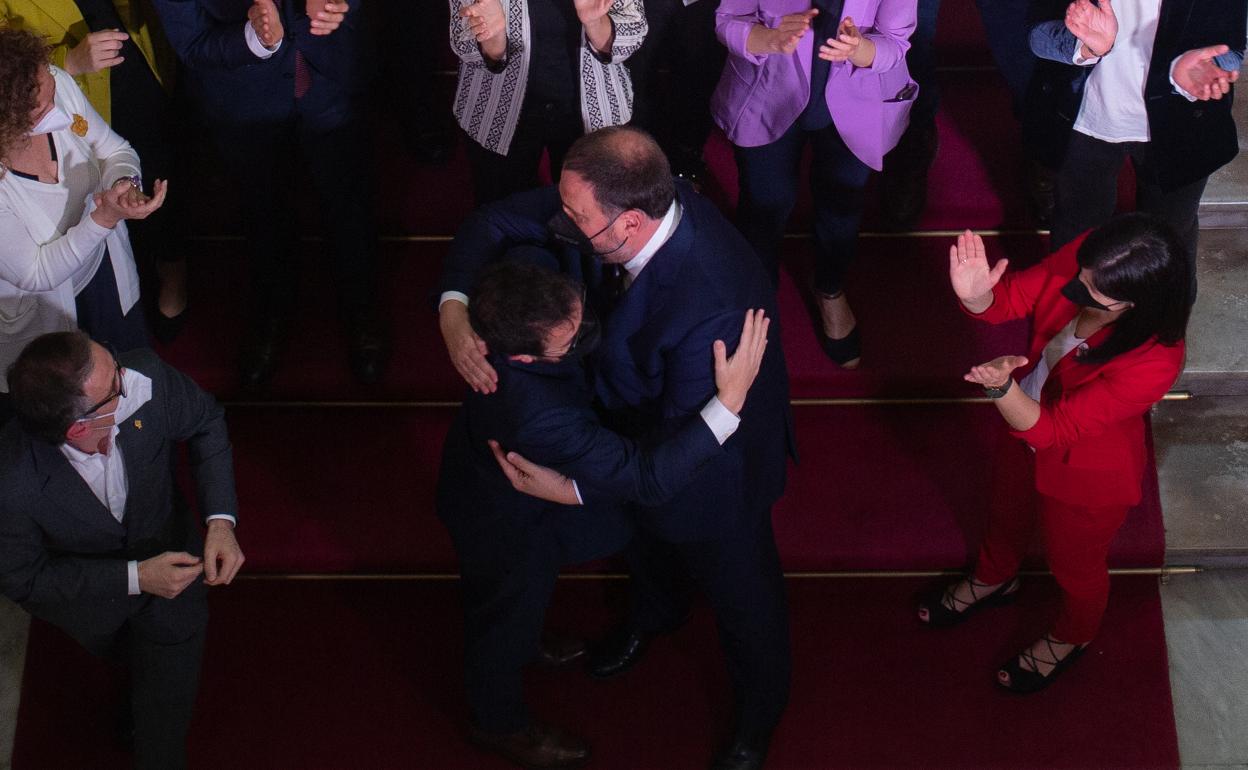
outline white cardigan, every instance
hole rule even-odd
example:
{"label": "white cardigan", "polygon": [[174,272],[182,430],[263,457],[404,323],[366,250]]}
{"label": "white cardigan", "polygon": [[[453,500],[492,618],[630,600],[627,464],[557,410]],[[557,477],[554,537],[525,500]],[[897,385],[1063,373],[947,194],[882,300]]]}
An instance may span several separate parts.
{"label": "white cardigan", "polygon": [[[484,148],[499,154],[507,154],[518,122],[525,95],[529,72],[531,39],[527,0],[500,0],[505,14],[506,54],[499,72],[487,68],[478,44],[458,10],[471,4],[472,0],[450,0],[450,45],[460,61],[453,112],[463,130]],[[594,54],[582,28],[579,60],[582,124],[587,133],[603,127],[628,123],[632,115],[632,86],[629,73],[623,62],[641,47],[648,29],[641,0],[614,0],[608,13],[614,26],[614,37],[609,61],[604,61]]]}
{"label": "white cardigan", "polygon": [[111,186],[116,180],[140,174],[139,159],[129,143],[113,131],[95,111],[71,76],[54,66],[55,103],[75,120],[77,128],[86,132],[80,137],[72,127],[51,134],[58,157],[58,183],[50,184],[23,178],[6,170],[0,178],[0,392],[7,392],[7,369],[27,343],[41,334],[77,328],[75,295],[91,281],[102,261],[106,246],[110,254],[123,313],[129,311],[139,298],[139,280],[124,221],[111,230],[96,224],[90,215],[93,194]]}

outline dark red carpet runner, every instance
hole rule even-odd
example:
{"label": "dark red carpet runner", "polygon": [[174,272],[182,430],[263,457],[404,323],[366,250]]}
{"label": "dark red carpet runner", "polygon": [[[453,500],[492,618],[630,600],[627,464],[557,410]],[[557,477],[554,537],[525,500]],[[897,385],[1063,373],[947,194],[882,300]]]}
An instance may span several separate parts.
{"label": "dark red carpet runner", "polygon": [[[931,631],[914,621],[909,602],[922,581],[889,579],[789,580],[796,668],[791,705],[774,741],[769,768],[787,770],[872,767],[983,768],[1175,768],[1178,761],[1156,578],[1115,578],[1104,632],[1083,659],[1049,690],[1031,697],[1012,696],[993,685],[995,667],[1041,632],[1051,619],[1054,587],[1046,578],[1027,583],[1016,606],[987,612],[955,630]],[[193,768],[507,768],[505,763],[477,752],[463,741],[465,713],[460,686],[461,645],[456,590],[451,583],[243,582],[215,594],[203,688],[190,742]],[[590,767],[606,770],[683,770],[704,767],[729,720],[729,690],[710,614],[703,607],[679,633],[656,642],[640,666],[617,680],[593,683],[578,670],[533,673],[528,684],[536,714],[588,737],[596,753]],[[112,749],[108,671],[55,630],[38,623],[32,632],[14,766],[18,770],[59,767],[123,768],[128,758]],[[619,593],[619,582],[563,582],[557,590],[552,622],[570,631],[593,633],[605,628],[612,616],[603,592]]]}

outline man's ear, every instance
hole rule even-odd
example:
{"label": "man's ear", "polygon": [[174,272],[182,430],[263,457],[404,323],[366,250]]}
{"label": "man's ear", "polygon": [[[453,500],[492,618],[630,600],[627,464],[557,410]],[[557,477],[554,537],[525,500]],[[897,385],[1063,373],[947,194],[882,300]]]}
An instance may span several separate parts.
{"label": "man's ear", "polygon": [[70,440],[76,440],[82,437],[90,431],[86,423],[75,421],[70,424],[65,433],[66,438]]}
{"label": "man's ear", "polygon": [[635,209],[629,209],[621,215],[627,228],[631,231],[636,231],[640,229],[644,223],[644,218],[641,212]]}

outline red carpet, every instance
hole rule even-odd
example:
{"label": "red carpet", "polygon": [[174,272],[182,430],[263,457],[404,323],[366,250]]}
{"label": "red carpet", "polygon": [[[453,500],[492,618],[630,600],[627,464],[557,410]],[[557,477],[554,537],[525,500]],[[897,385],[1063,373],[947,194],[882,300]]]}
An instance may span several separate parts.
{"label": "red carpet", "polygon": [[[1171,768],[1179,766],[1156,578],[1115,578],[1104,632],[1084,658],[1047,692],[1026,698],[1000,692],[991,681],[996,666],[1043,630],[1051,618],[1054,587],[1045,579],[1028,583],[1017,605],[986,614],[957,629],[932,632],[911,619],[910,600],[921,582],[881,579],[788,581],[796,637],[792,703],[775,739],[768,767],[776,770],[854,767]],[[455,588],[447,583],[282,583],[242,583],[215,593],[203,687],[191,741],[193,768],[504,768],[509,766],[464,745],[459,619]],[[537,715],[587,736],[595,749],[594,769],[674,769],[703,767],[727,726],[729,692],[709,612],[702,608],[679,634],[656,642],[641,666],[618,680],[596,684],[577,671],[532,673],[529,692]],[[124,767],[128,758],[110,749],[107,671],[52,628],[35,624],[27,666],[14,768]],[[597,633],[611,621],[602,592],[618,593],[620,583],[562,583],[557,590],[552,623],[573,632]]]}
{"label": "red carpet", "polygon": [[[454,412],[450,409],[377,408],[307,409],[236,408],[229,410],[243,520],[239,535],[248,557],[248,572],[454,572],[457,566],[446,533],[432,511],[441,440]],[[986,520],[993,451],[1001,422],[991,405],[955,406],[797,407],[796,419],[801,463],[791,468],[787,492],[773,512],[777,536],[786,569],[799,571],[957,568],[968,562]],[[1146,501],[1132,513],[1111,549],[1112,566],[1160,566],[1163,555],[1163,535],[1154,475],[1150,469]]]}
{"label": "red carpet", "polygon": [[[383,283],[395,343],[392,367],[382,382],[372,387],[357,386],[346,367],[346,345],[338,323],[332,286],[320,254],[313,247],[304,271],[300,310],[282,370],[263,394],[237,393],[237,351],[246,318],[245,300],[223,301],[246,282],[246,261],[239,243],[197,245],[189,325],[174,345],[159,349],[164,357],[221,398],[333,401],[461,400],[464,386],[450,365],[437,325],[433,296],[446,243],[397,243],[384,246]],[[864,364],[856,372],[843,371],[826,359],[818,347],[804,298],[812,258],[808,240],[790,240],[786,245],[788,269],[780,293],[784,345],[795,398],[900,396],[905,397],[965,396],[977,393],[960,378],[972,365],[1024,348],[1023,326],[991,327],[963,316],[948,285],[947,258],[951,238],[864,238],[847,289],[862,325]],[[1041,235],[987,239],[992,256],[1009,255],[1016,264],[1026,264],[1042,256],[1045,244]]]}

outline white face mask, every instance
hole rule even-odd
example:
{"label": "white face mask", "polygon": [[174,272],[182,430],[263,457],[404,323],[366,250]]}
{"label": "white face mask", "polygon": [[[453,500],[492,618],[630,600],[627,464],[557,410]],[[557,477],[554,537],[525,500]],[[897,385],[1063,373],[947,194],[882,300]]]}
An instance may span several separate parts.
{"label": "white face mask", "polygon": [[31,137],[63,130],[69,128],[73,122],[71,117],[58,106],[54,105],[28,133]]}

